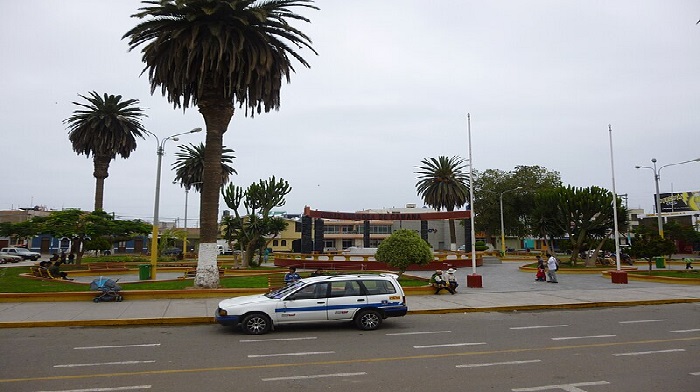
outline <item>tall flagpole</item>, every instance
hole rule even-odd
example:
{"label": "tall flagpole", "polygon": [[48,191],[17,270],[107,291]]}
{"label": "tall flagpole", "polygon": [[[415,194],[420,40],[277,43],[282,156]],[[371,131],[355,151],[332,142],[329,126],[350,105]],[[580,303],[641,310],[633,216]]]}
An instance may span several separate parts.
{"label": "tall flagpole", "polygon": [[612,283],[627,283],[627,277],[626,272],[621,271],[620,245],[619,240],[618,217],[617,210],[617,198],[615,182],[615,174],[613,152],[612,132],[611,125],[609,125],[609,133],[610,153],[612,177],[612,189],[613,199],[612,203],[614,223],[614,233],[616,256],[616,270],[612,277]]}
{"label": "tall flagpole", "polygon": [[473,164],[472,151],[471,134],[470,115],[468,112],[467,116],[468,122],[468,132],[469,154],[469,177],[470,215],[471,239],[471,255],[472,273],[476,275],[476,262],[475,229],[474,195],[473,188]]}

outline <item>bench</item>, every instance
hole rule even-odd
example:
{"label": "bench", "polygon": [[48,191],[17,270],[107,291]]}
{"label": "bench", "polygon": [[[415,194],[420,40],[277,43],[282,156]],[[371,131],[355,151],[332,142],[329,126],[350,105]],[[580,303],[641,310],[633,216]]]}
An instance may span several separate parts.
{"label": "bench", "polygon": [[129,269],[122,263],[103,263],[92,263],[88,264],[88,269],[91,271],[128,271]]}
{"label": "bench", "polygon": [[[178,279],[183,279],[195,277],[196,275],[196,268],[190,268],[184,272],[183,276]],[[219,268],[219,278],[224,277],[225,273],[224,268]]]}

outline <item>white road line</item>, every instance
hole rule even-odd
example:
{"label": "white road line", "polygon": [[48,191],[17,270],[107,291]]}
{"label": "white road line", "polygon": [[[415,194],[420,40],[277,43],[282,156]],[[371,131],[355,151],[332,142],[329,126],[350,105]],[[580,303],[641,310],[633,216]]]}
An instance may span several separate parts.
{"label": "white road line", "polygon": [[639,352],[619,353],[613,354],[613,356],[626,356],[643,355],[659,353],[680,352],[684,352],[687,350],[683,349],[667,349],[669,350],[648,351],[643,352]]}
{"label": "white road line", "polygon": [[318,338],[316,337],[302,337],[298,338],[283,338],[261,339],[242,339],[238,341],[242,343],[252,342],[256,342],[277,341],[292,341],[309,340],[313,340]]}
{"label": "white road line", "polygon": [[136,364],[151,363],[155,363],[155,360],[151,360],[147,361],[126,361],[114,362],[96,363],[74,364],[54,365],[53,368],[64,368],[85,367],[93,366],[116,365],[129,365]]}
{"label": "white road line", "polygon": [[695,332],[699,332],[700,330],[700,329],[689,329],[687,330],[681,330],[669,331],[672,333],[682,333]]}
{"label": "white road line", "polygon": [[598,381],[596,382],[585,382],[570,384],[550,385],[537,387],[525,388],[519,388],[511,389],[511,391],[516,392],[528,392],[550,390],[563,390],[569,392],[587,392],[584,390],[577,387],[584,386],[607,385],[611,383],[604,381]]}
{"label": "white road line", "polygon": [[321,375],[297,376],[284,377],[266,378],[260,379],[263,381],[271,381],[292,380],[314,379],[316,378],[339,377],[350,377],[355,376],[366,375],[366,372],[359,372],[357,373],[341,373]]}
{"label": "white road line", "polygon": [[329,351],[325,352],[302,352],[288,353],[270,354],[252,355],[248,355],[248,358],[261,358],[265,357],[286,356],[295,356],[314,355],[329,354],[333,354],[336,352],[334,351]]}
{"label": "white road line", "polygon": [[154,347],[162,345],[160,344],[155,343],[153,344],[148,344],[126,345],[118,345],[98,346],[76,347],[73,348],[76,350],[84,350],[95,349],[114,348],[118,348],[139,347]]}
{"label": "white road line", "polygon": [[487,343],[483,342],[479,342],[481,343],[458,343],[450,344],[430,345],[425,345],[413,346],[413,348],[428,348],[449,347],[469,346],[474,345],[484,345]]}
{"label": "white road line", "polygon": [[401,336],[410,335],[429,334],[450,333],[452,333],[452,331],[427,331],[423,332],[415,332],[395,333],[389,333],[385,335],[387,336]]}
{"label": "white road line", "polygon": [[97,392],[120,391],[132,390],[143,389],[151,389],[152,385],[140,385],[138,386],[117,387],[109,388],[101,388],[79,389],[68,390],[40,391],[36,392]]}
{"label": "white road line", "polygon": [[695,372],[691,373],[688,374],[695,376],[700,376],[700,372]]}
{"label": "white road line", "polygon": [[486,363],[474,364],[456,365],[457,368],[467,368],[482,367],[502,365],[512,365],[532,363],[541,362],[541,360],[528,360],[524,361],[510,361],[506,362]]}
{"label": "white road line", "polygon": [[515,330],[532,329],[547,328],[566,327],[570,326],[568,325],[543,325],[539,326],[532,326],[516,327],[512,327],[508,329]]}
{"label": "white road line", "polygon": [[550,338],[553,340],[569,340],[578,339],[595,338],[599,338],[616,337],[616,335],[594,335],[590,336],[586,336],[570,337],[562,337]]}
{"label": "white road line", "polygon": [[624,321],[620,321],[619,324],[625,324],[640,323],[657,322],[664,321],[662,320],[651,319],[647,320],[636,320]]}

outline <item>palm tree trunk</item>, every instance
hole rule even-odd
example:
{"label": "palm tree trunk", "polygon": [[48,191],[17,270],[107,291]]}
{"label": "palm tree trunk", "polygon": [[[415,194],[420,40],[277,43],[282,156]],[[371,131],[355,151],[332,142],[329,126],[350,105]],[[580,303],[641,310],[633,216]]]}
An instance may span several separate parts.
{"label": "palm tree trunk", "polygon": [[[451,251],[455,251],[457,249],[456,244],[456,229],[455,222],[452,218],[448,220],[450,235],[450,249]],[[454,208],[447,208],[447,211],[454,211]]]}
{"label": "palm tree trunk", "polygon": [[217,245],[217,239],[219,235],[218,215],[221,184],[221,159],[223,140],[223,135],[226,131],[233,114],[233,105],[231,101],[224,98],[219,89],[213,86],[206,86],[199,103],[199,111],[203,115],[206,126],[206,140],[204,154],[203,180],[200,202],[200,217],[201,227],[200,236],[201,240],[199,248],[197,270],[194,282],[195,287],[210,288],[215,288],[219,286],[219,275],[217,263],[218,250]]}
{"label": "palm tree trunk", "polygon": [[95,155],[93,159],[94,166],[94,170],[93,175],[96,179],[95,200],[94,211],[103,210],[104,194],[104,182],[108,175],[108,171],[111,160],[110,156],[99,155]]}

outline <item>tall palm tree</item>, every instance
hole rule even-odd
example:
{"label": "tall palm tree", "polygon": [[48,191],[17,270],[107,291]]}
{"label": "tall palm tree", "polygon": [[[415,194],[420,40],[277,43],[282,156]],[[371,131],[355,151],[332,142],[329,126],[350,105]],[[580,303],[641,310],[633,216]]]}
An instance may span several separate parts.
{"label": "tall palm tree", "polygon": [[[439,211],[443,209],[450,211],[463,206],[467,203],[469,194],[468,181],[469,183],[468,175],[464,172],[465,166],[465,162],[460,158],[455,156],[450,158],[443,156],[436,158],[429,158],[423,159],[417,172],[419,180],[416,185],[418,195],[422,198],[425,203]],[[456,244],[456,233],[454,220],[449,220],[450,238],[453,249]]]}
{"label": "tall palm tree", "polygon": [[69,128],[69,139],[75,152],[79,155],[84,154],[89,158],[92,154],[94,167],[93,175],[96,179],[95,202],[94,211],[103,210],[104,192],[104,181],[108,176],[109,166],[112,160],[118,155],[127,159],[137,146],[136,137],[144,138],[144,134],[150,134],[139,121],[146,116],[142,109],[137,106],[140,100],[134,99],[123,100],[121,95],[109,95],[105,93],[103,97],[93,91],[86,96],[78,94],[89,103],[72,103],[82,108],[74,111],[72,116],[62,122]]}
{"label": "tall palm tree", "polygon": [[[175,181],[188,190],[193,188],[197,191],[201,191],[203,180],[205,148],[203,142],[198,145],[182,145],[178,146],[179,150],[176,154],[176,160],[171,166],[175,170],[176,176]],[[237,174],[237,172],[231,165],[235,157],[231,154],[235,151],[222,146],[221,165],[221,185],[228,183],[231,174]]]}
{"label": "tall palm tree", "polygon": [[188,0],[150,0],[133,16],[145,20],[125,34],[131,50],[143,45],[141,52],[148,73],[152,91],[159,90],[176,108],[197,106],[206,123],[206,138],[203,180],[200,205],[201,238],[195,287],[217,287],[220,282],[216,262],[217,250],[219,195],[221,187],[221,163],[223,136],[234,113],[234,103],[245,106],[245,115],[279,109],[282,80],[290,81],[290,73],[294,71],[291,57],[308,69],[309,65],[294,49],[308,49],[315,53],[309,37],[289,24],[290,20],[308,22],[308,19],[291,11],[294,7],[317,9],[310,0]]}

